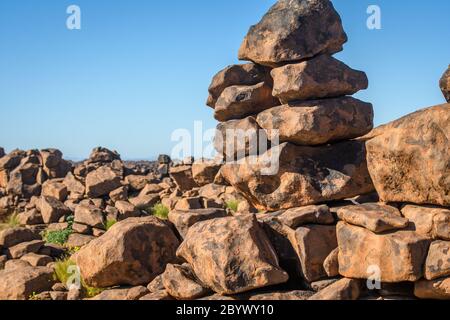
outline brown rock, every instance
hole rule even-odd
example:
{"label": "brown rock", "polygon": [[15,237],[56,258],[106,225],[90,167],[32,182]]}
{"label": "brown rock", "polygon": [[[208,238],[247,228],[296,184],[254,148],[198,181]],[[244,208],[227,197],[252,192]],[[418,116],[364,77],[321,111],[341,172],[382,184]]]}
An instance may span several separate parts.
{"label": "brown rock", "polygon": [[426,261],[425,266],[425,278],[428,280],[434,280],[441,277],[450,276],[450,241],[436,241],[431,244]]}
{"label": "brown rock", "polygon": [[449,67],[442,77],[440,81],[440,87],[444,96],[448,103],[449,102],[450,104],[450,64]]}
{"label": "brown rock", "polygon": [[124,186],[110,192],[109,195],[110,199],[114,202],[121,201],[126,201],[128,198],[128,187]]}
{"label": "brown rock", "polygon": [[74,222],[94,227],[100,228],[104,228],[104,219],[102,210],[92,205],[85,205],[81,204],[76,207],[74,217]]}
{"label": "brown rock", "polygon": [[301,226],[309,224],[326,224],[324,225],[332,224],[335,222],[334,218],[329,209],[328,206],[324,205],[316,206],[309,206],[289,209],[275,218],[285,225],[293,229],[295,229]]}
{"label": "brown rock", "polygon": [[202,207],[202,199],[199,197],[191,197],[189,198],[183,198],[178,201],[177,202],[174,209],[177,211],[185,211],[201,209]]}
{"label": "brown rock", "polygon": [[83,234],[88,235],[92,235],[92,228],[89,226],[83,224],[77,223],[73,223],[72,228],[75,233]]}
{"label": "brown rock", "polygon": [[162,281],[162,274],[158,276],[155,279],[147,285],[147,289],[152,293],[157,292],[163,290],[165,290],[165,288]]}
{"label": "brown rock", "polygon": [[116,201],[115,206],[118,210],[119,212],[118,221],[124,220],[131,217],[139,217],[140,215],[140,211],[133,205],[127,201]]}
{"label": "brown rock", "polygon": [[55,198],[60,201],[65,201],[67,197],[68,193],[68,190],[65,184],[58,182],[50,180],[47,180],[42,186],[42,196],[52,197]]}
{"label": "brown rock", "polygon": [[157,194],[150,194],[146,195],[141,195],[137,197],[131,198],[130,197],[128,201],[138,209],[143,210],[147,210],[145,211],[151,210],[152,207],[159,202],[160,198],[161,197]]}
{"label": "brown rock", "polygon": [[173,223],[180,234],[183,238],[187,235],[189,228],[198,222],[224,217],[228,216],[227,212],[222,209],[196,209],[198,210],[180,211],[175,210],[169,213],[169,221]]}
{"label": "brown rock", "polygon": [[7,270],[0,271],[0,300],[27,300],[32,294],[50,290],[54,283],[53,276],[53,270],[45,267],[26,267],[24,268],[16,269],[7,271]]}
{"label": "brown rock", "polygon": [[215,178],[221,167],[221,163],[213,160],[202,160],[194,163],[192,167],[192,174],[194,180],[198,186],[204,186],[213,183]]}
{"label": "brown rock", "polygon": [[235,294],[288,281],[288,275],[278,267],[278,259],[267,237],[254,216],[248,215],[239,217],[229,217],[200,222],[191,227],[184,241],[178,250],[177,255],[185,259],[192,267],[198,279],[218,294]]}
{"label": "brown rock", "polygon": [[0,232],[0,247],[6,248],[10,248],[24,242],[27,242],[37,240],[41,240],[41,237],[30,230],[25,228],[10,228]]}
{"label": "brown rock", "polygon": [[290,142],[300,145],[318,145],[360,137],[372,131],[374,114],[372,105],[361,101],[351,97],[341,97],[343,98],[328,99],[293,103],[269,109],[259,114],[257,120],[259,126],[266,130],[270,138],[272,130],[278,130],[280,142]]}
{"label": "brown rock", "polygon": [[448,278],[438,279],[433,281],[421,280],[415,283],[415,296],[421,299],[449,300],[450,300],[450,277]]}
{"label": "brown rock", "polygon": [[301,266],[302,277],[309,282],[313,282],[328,276],[327,275],[324,268],[324,262],[333,250],[337,248],[336,231],[335,226],[308,225],[296,229],[295,232],[289,235],[289,239],[298,255]]}
{"label": "brown rock", "polygon": [[63,183],[67,188],[67,190],[71,193],[80,195],[84,195],[85,193],[85,187],[83,183],[70,172],[71,173],[68,173],[63,181]]}
{"label": "brown rock", "polygon": [[343,29],[341,20],[330,1],[326,0],[279,0],[268,12],[257,25],[251,27],[239,50],[239,59],[253,61],[263,65],[272,66],[307,59],[322,54],[332,54],[342,50],[343,44],[347,41],[347,37]]}
{"label": "brown rock", "polygon": [[139,299],[142,300],[155,301],[159,301],[174,300],[165,290],[162,290],[157,292],[151,293],[146,295]]}
{"label": "brown rock", "polygon": [[233,65],[229,66],[215,75],[212,80],[212,81],[208,90],[209,94],[207,105],[214,108],[218,98],[219,98],[223,91],[228,87],[236,85],[254,85],[258,83],[262,82],[266,79],[267,75],[266,70],[262,67],[258,65],[251,63],[246,64],[238,65]]}
{"label": "brown rock", "polygon": [[0,171],[9,170],[11,170],[15,168],[19,165],[21,161],[26,155],[24,151],[20,150],[14,150],[8,154],[4,156],[0,159]]}
{"label": "brown rock", "polygon": [[136,175],[128,175],[125,180],[125,181],[133,191],[141,191],[146,185],[152,181],[152,177],[148,176]]}
{"label": "brown rock", "polygon": [[412,231],[397,231],[397,232],[378,235],[364,228],[353,226],[343,222],[339,222],[337,228],[337,235],[339,247],[339,273],[344,276],[349,278],[366,279],[372,275],[370,268],[374,266],[378,267],[381,273],[381,281],[387,283],[407,281],[418,281],[423,275],[423,269],[429,245],[429,240],[424,237],[419,235]]}
{"label": "brown rock", "polygon": [[409,222],[408,219],[403,218],[399,210],[394,207],[386,205],[373,203],[369,203],[365,204],[352,206],[347,206],[339,209],[337,213],[340,219],[350,224],[363,227],[373,232],[378,233],[406,228]]}
{"label": "brown rock", "polygon": [[44,241],[38,240],[32,240],[34,241],[23,242],[9,248],[8,250],[9,256],[13,259],[18,259],[28,253],[37,253],[45,243]]}
{"label": "brown rock", "polygon": [[86,178],[86,192],[89,198],[95,198],[107,195],[112,191],[120,187],[121,185],[121,179],[114,170],[107,166],[103,166],[88,174]]}
{"label": "brown rock", "polygon": [[287,291],[275,292],[256,294],[250,297],[249,301],[295,301],[308,300],[314,293],[310,291],[304,291],[296,290],[294,291]]}
{"label": "brown rock", "polygon": [[62,202],[55,198],[46,196],[42,196],[37,204],[38,208],[41,213],[43,220],[45,224],[55,223],[59,221],[64,216],[71,213],[70,209],[63,204]]}
{"label": "brown rock", "polygon": [[272,87],[264,82],[262,82],[252,86],[232,86],[227,88],[223,91],[216,104],[214,116],[216,120],[223,122],[235,119],[241,119],[251,115],[255,115],[262,111],[280,104],[278,100],[272,96]]}
{"label": "brown rock", "polygon": [[427,206],[407,205],[402,208],[402,213],[412,224],[417,233],[434,239],[450,240],[450,210],[439,207]]}
{"label": "brown rock", "polygon": [[90,300],[96,300],[117,301],[123,301],[138,300],[149,293],[145,287],[141,286],[136,286],[138,287],[126,288],[114,289],[106,290],[101,293]]}
{"label": "brown rock", "polygon": [[118,151],[112,151],[108,149],[102,147],[98,147],[93,149],[90,155],[88,163],[107,163],[111,162],[115,160],[120,160],[120,155],[116,152]]}
{"label": "brown rock", "polygon": [[119,285],[138,285],[147,284],[163,271],[167,263],[175,262],[175,251],[180,243],[169,226],[154,217],[146,217],[144,218],[130,218],[116,224],[103,236],[91,242],[80,250],[76,255],[76,261],[81,270],[81,275],[89,286],[104,288]]}
{"label": "brown rock", "polygon": [[278,98],[282,103],[286,103],[299,100],[308,100],[319,99],[352,95],[361,90],[367,89],[368,85],[368,78],[364,72],[353,70],[345,64],[338,60],[328,55],[321,55],[317,57],[297,64],[292,64],[274,69],[271,72],[274,82],[273,95]]}
{"label": "brown rock", "polygon": [[450,169],[448,165],[450,158],[450,144],[447,133],[450,132],[450,104],[444,104],[419,111],[376,129],[367,138],[367,156],[369,171],[377,191],[382,202],[409,202],[419,204],[434,204],[446,206],[450,206],[450,195],[448,191],[450,187]]}
{"label": "brown rock", "polygon": [[64,245],[69,248],[80,248],[86,245],[95,239],[95,237],[91,235],[80,234],[76,233],[72,233],[69,237],[67,243]]}
{"label": "brown rock", "polygon": [[162,276],[162,282],[164,286],[167,293],[178,300],[191,300],[203,297],[209,293],[208,289],[199,284],[190,266],[186,264],[184,265],[178,265],[168,264],[165,271]]}
{"label": "brown rock", "polygon": [[46,255],[42,255],[31,252],[30,252],[21,257],[21,260],[26,261],[31,265],[36,267],[41,266],[46,266],[54,260],[50,257]]}
{"label": "brown rock", "polygon": [[13,259],[11,260],[6,261],[4,268],[5,272],[6,271],[16,270],[24,268],[31,267],[31,264],[28,262],[23,260]]}
{"label": "brown rock", "polygon": [[174,167],[170,169],[170,175],[177,185],[182,192],[188,191],[194,188],[198,187],[193,178],[192,171],[192,167],[190,166],[180,166],[178,167]]}
{"label": "brown rock", "polygon": [[[164,190],[163,187],[158,184],[147,184],[141,191],[139,195],[142,196],[148,195],[151,194],[157,194]],[[165,189],[170,189],[170,186],[169,186]]]}
{"label": "brown rock", "polygon": [[325,273],[326,273],[329,278],[330,276],[330,278],[339,276],[339,258],[338,260],[339,252],[339,248],[337,248],[331,252],[325,260],[323,265]]}
{"label": "brown rock", "polygon": [[21,213],[18,216],[19,221],[21,225],[36,225],[43,224],[43,219],[41,213],[36,209],[31,209],[31,210]]}
{"label": "brown rock", "polygon": [[351,279],[344,278],[327,287],[311,297],[309,300],[357,300],[361,293],[361,284],[359,280]]}
{"label": "brown rock", "polygon": [[[310,205],[335,200],[350,198],[356,195],[371,192],[373,188],[366,166],[364,143],[356,141],[349,141],[333,145],[317,147],[301,147],[286,143],[274,147],[265,154],[257,158],[252,157],[248,158],[242,164],[230,163],[225,164],[221,170],[223,176],[235,189],[241,193],[258,209],[272,211]],[[279,163],[278,172],[276,167],[277,158]]]}

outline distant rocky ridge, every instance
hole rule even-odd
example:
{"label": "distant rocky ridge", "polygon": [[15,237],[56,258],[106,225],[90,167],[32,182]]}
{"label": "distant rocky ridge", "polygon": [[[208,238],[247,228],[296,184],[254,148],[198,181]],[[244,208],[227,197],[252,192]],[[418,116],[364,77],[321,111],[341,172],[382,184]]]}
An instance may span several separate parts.
{"label": "distant rocky ridge", "polygon": [[[0,299],[75,300],[91,298],[97,300],[383,300],[450,299],[450,142],[450,103],[424,109],[373,130],[373,109],[371,104],[349,96],[369,86],[364,72],[353,70],[330,55],[342,50],[347,38],[338,15],[329,0],[279,0],[256,26],[251,27],[240,49],[239,57],[253,62],[228,67],[214,76],[209,91],[208,103],[219,122],[215,146],[225,157],[247,161],[221,163],[190,158],[176,163],[162,154],[155,165],[126,164],[117,152],[97,147],[88,159],[75,166],[64,159],[58,150],[0,152],[0,216],[14,218],[0,234]],[[60,274],[55,280],[53,273],[70,265],[79,267],[83,281],[82,288],[70,287]],[[262,158],[268,154],[277,155],[280,170],[272,174],[263,174]],[[253,156],[250,143],[253,137],[269,145],[266,154]],[[232,129],[242,129],[251,133],[243,139],[232,133],[233,149],[223,144]],[[439,83],[448,100],[448,70]],[[279,130],[280,144],[273,140],[272,130]],[[66,238],[57,245],[49,234]]]}

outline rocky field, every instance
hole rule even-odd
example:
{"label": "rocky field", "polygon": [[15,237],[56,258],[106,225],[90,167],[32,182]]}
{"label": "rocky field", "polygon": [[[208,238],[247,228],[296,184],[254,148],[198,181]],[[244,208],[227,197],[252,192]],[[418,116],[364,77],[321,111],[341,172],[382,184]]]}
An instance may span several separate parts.
{"label": "rocky field", "polygon": [[[250,63],[229,66],[215,75],[209,89],[208,103],[219,123],[214,146],[227,162],[191,158],[175,161],[162,154],[155,163],[122,161],[118,152],[96,147],[88,159],[79,163],[66,162],[58,149],[0,152],[0,300],[359,300],[450,299],[450,103],[424,109],[377,128],[373,126],[374,107],[351,96],[370,85],[365,72],[355,70],[333,57],[348,40],[340,18],[329,0],[279,0],[259,23],[251,27],[241,46],[238,57]],[[439,82],[444,96],[450,102],[450,67]],[[252,138],[269,144],[267,152],[253,154]],[[276,159],[277,170],[267,175],[268,159]],[[243,130],[247,135],[243,138],[236,133]]]}

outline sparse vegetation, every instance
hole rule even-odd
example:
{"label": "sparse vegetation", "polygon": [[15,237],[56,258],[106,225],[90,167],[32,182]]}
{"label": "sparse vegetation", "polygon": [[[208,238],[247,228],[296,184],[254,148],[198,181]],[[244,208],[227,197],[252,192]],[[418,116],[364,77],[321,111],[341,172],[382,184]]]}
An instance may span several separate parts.
{"label": "sparse vegetation", "polygon": [[45,231],[41,234],[44,240],[48,243],[54,244],[65,245],[68,240],[69,237],[73,232],[72,228],[74,220],[74,216],[73,215],[66,217],[66,222],[68,223],[68,227],[66,229],[57,231]]}
{"label": "sparse vegetation", "polygon": [[239,201],[235,200],[230,200],[226,202],[226,208],[227,208],[234,212],[237,212],[239,204]]}
{"label": "sparse vegetation", "polygon": [[161,203],[157,203],[153,208],[152,207],[151,214],[163,220],[167,220],[168,218],[169,213],[169,209],[162,204]]}
{"label": "sparse vegetation", "polygon": [[18,214],[19,213],[15,212],[10,215],[7,218],[4,223],[0,223],[0,231],[8,229],[13,228],[20,226],[20,222],[19,219]]}
{"label": "sparse vegetation", "polygon": [[114,219],[108,219],[105,224],[105,228],[107,232],[111,227],[117,223],[118,222]]}

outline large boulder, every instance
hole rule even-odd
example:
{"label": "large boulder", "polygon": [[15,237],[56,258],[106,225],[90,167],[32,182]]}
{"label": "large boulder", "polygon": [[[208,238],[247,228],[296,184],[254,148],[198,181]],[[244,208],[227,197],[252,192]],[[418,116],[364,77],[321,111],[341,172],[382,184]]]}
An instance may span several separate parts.
{"label": "large boulder", "polygon": [[121,185],[121,177],[113,169],[108,166],[103,166],[89,173],[86,178],[86,192],[89,198],[96,198],[101,197],[107,195],[112,191],[120,187]]}
{"label": "large boulder", "polygon": [[31,295],[51,290],[52,287],[55,282],[53,276],[53,270],[46,267],[33,267],[30,266],[16,269],[0,271],[0,300],[28,300],[31,296]]}
{"label": "large boulder", "polygon": [[71,163],[63,159],[63,155],[61,151],[57,149],[48,148],[50,149],[44,149],[40,151],[40,156],[42,160],[43,167],[46,174],[50,179],[60,178],[64,178],[67,174],[67,173],[71,171],[72,167]]}
{"label": "large boulder", "polygon": [[216,120],[223,122],[235,119],[241,119],[247,116],[258,114],[259,112],[280,104],[278,100],[272,96],[272,87],[265,82],[262,82],[252,86],[232,86],[227,88],[223,91],[216,104],[214,116]]}
{"label": "large boulder", "polygon": [[237,85],[244,86],[248,86],[255,85],[266,80],[268,73],[264,67],[251,63],[248,64],[232,65],[217,73],[213,78],[208,90],[209,92],[209,96],[207,101],[207,105],[215,109],[215,105],[222,92],[228,87]]}
{"label": "large boulder", "polygon": [[269,137],[272,130],[277,130],[280,142],[290,142],[300,145],[320,145],[336,141],[356,138],[364,135],[370,132],[373,127],[374,114],[372,105],[361,101],[351,97],[342,97],[344,98],[329,99],[292,103],[272,108],[262,112],[257,117],[257,121],[260,127],[266,130]]}
{"label": "large boulder", "polygon": [[198,187],[198,186],[193,178],[192,166],[184,165],[186,166],[182,166],[172,167],[170,170],[170,175],[177,185],[178,187],[182,192],[191,190],[192,189]]}
{"label": "large boulder", "polygon": [[378,194],[382,202],[409,202],[419,204],[434,204],[446,206],[450,205],[450,153],[450,141],[448,135],[450,131],[450,104],[445,104],[418,111],[377,129],[367,136],[367,159],[369,171]]}
{"label": "large boulder", "polygon": [[104,219],[102,210],[92,205],[82,204],[76,206],[74,214],[74,222],[96,228],[100,228],[100,229],[104,228]]}
{"label": "large boulder", "polygon": [[12,228],[6,229],[0,232],[0,247],[9,248],[17,245],[24,242],[27,242],[41,239],[41,237],[29,229],[25,228],[18,227],[16,228]]}
{"label": "large boulder", "polygon": [[364,72],[352,69],[342,62],[334,58],[327,55],[320,56],[297,64],[291,64],[271,70],[274,84],[273,89],[273,96],[279,98],[282,103],[286,103],[298,100],[308,100],[351,95],[361,90],[367,89],[368,85],[368,78]]}
{"label": "large boulder", "polygon": [[393,283],[398,282],[409,281],[413,282],[419,280],[424,275],[423,266],[425,262],[430,241],[426,238],[412,231],[397,231],[393,233],[376,234],[366,229],[348,224],[344,222],[339,222],[337,226],[337,236],[339,248],[339,271],[341,275],[350,278],[363,279],[367,279],[372,276],[374,266],[379,268],[382,282]]}
{"label": "large boulder", "polygon": [[182,237],[185,237],[188,232],[189,228],[198,222],[224,217],[228,216],[227,212],[222,209],[195,209],[197,210],[180,211],[174,210],[170,212],[168,218],[170,222],[172,222]]}
{"label": "large boulder", "polygon": [[45,224],[55,223],[59,222],[60,218],[71,213],[70,209],[60,201],[55,198],[47,196],[42,196],[37,203],[38,208],[41,213],[43,220]]}
{"label": "large boulder", "polygon": [[347,37],[343,29],[341,20],[330,1],[326,0],[279,0],[268,12],[257,25],[251,27],[239,50],[239,59],[253,61],[263,65],[274,66],[285,63],[307,59],[322,54],[332,54],[342,50],[343,44],[347,41]]}
{"label": "large boulder", "polygon": [[178,250],[177,255],[185,259],[192,267],[199,280],[218,294],[234,294],[286,282],[288,278],[287,273],[280,269],[277,257],[273,248],[263,230],[253,215],[244,215],[246,216],[220,218],[198,223],[191,227],[184,241]]}
{"label": "large boulder", "polygon": [[221,167],[222,163],[214,160],[208,160],[202,159],[202,160],[194,162],[192,169],[192,174],[194,180],[198,186],[204,186],[213,183]]}
{"label": "large boulder", "polygon": [[440,87],[443,93],[446,100],[450,103],[450,64],[449,67],[446,71],[442,77],[440,81]]}
{"label": "large boulder", "polygon": [[166,264],[176,261],[175,254],[180,242],[167,224],[152,216],[143,218],[130,218],[116,224],[103,236],[92,241],[75,254],[74,260],[80,268],[82,277],[89,286],[101,288],[111,287],[119,285],[146,285],[164,271]]}
{"label": "large boulder", "polygon": [[417,233],[434,239],[450,240],[450,210],[445,208],[433,206],[406,205],[401,210],[404,217],[408,219]]}
{"label": "large boulder", "polygon": [[258,209],[273,211],[298,207],[348,198],[373,191],[373,186],[367,168],[364,143],[357,141],[350,141],[331,145],[316,147],[297,146],[287,143],[274,147],[266,153],[258,157],[249,157],[239,163],[226,163],[221,170],[222,175],[234,188],[240,192]]}

